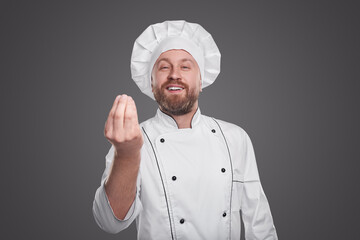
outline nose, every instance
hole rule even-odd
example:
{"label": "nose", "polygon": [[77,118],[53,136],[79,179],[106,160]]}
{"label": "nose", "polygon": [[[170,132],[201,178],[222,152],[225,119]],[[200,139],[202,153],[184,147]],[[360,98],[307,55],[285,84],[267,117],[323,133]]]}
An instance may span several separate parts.
{"label": "nose", "polygon": [[181,78],[181,75],[178,69],[174,67],[174,69],[173,67],[169,73],[168,79],[171,80],[177,80]]}

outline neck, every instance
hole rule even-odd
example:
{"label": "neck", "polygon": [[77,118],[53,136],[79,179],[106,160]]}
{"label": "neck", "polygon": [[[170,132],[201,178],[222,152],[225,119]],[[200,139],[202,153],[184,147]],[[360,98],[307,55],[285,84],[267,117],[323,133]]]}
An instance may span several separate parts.
{"label": "neck", "polygon": [[197,102],[193,107],[191,111],[185,114],[181,115],[173,115],[167,112],[162,110],[164,112],[172,117],[176,122],[179,129],[187,128],[191,128],[191,122],[194,115],[197,110],[198,106]]}

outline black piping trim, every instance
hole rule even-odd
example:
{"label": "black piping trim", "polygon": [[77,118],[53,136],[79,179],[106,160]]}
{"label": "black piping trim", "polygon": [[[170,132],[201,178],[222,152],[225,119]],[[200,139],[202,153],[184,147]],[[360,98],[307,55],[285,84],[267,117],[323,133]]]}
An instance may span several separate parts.
{"label": "black piping trim", "polygon": [[198,108],[199,110],[198,106],[197,108],[191,119],[190,124],[190,128],[192,128],[193,119],[194,117],[198,112]]}
{"label": "black piping trim", "polygon": [[235,182],[247,183],[252,182],[261,182],[258,180],[250,180],[244,181],[236,180],[232,180]]}
{"label": "black piping trim", "polygon": [[[232,210],[232,201],[233,185],[234,180],[233,171],[233,166],[230,152],[228,144],[224,134],[221,127],[220,128],[220,124],[213,118],[211,118],[215,121],[219,128],[221,132],[223,137],[228,151],[230,163],[232,176],[231,188],[230,203],[230,214]],[[230,215],[230,233],[229,235],[231,240],[231,213]]]}
{"label": "black piping trim", "polygon": [[159,107],[160,111],[174,120],[175,124],[176,124],[178,129],[179,129],[179,127],[175,119],[169,114],[165,112]]}
{"label": "black piping trim", "polygon": [[152,148],[156,161],[159,172],[163,187],[165,199],[166,201],[167,209],[169,218],[170,228],[172,239],[173,240],[174,240],[174,236],[173,234],[171,220],[169,207],[168,202],[167,196],[164,183],[160,169],[157,157],[153,146],[150,140],[148,135],[145,130],[143,126],[142,129],[144,132]]}
{"label": "black piping trim", "polygon": [[237,180],[233,180],[233,182],[237,182],[244,183],[244,181]]}

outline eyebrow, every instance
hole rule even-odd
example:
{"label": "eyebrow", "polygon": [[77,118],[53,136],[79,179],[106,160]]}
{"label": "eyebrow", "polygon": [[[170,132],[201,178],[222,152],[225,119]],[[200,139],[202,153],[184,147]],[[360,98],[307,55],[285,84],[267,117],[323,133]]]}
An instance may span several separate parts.
{"label": "eyebrow", "polygon": [[[166,61],[166,62],[170,63],[170,59],[168,58],[162,58],[158,60],[157,64],[158,64],[162,61]],[[184,58],[180,60],[182,62],[189,61],[194,64],[193,60],[189,58]]]}

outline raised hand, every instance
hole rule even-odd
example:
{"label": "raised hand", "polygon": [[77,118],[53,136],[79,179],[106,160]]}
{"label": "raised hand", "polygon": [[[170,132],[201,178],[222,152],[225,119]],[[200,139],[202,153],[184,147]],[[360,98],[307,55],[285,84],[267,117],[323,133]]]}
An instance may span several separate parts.
{"label": "raised hand", "polygon": [[112,143],[115,149],[115,158],[118,157],[122,159],[130,159],[134,157],[139,155],[143,143],[143,139],[138,120],[137,109],[134,100],[129,96],[125,94],[117,96],[109,113],[108,118],[105,125],[104,134],[110,143]]}
{"label": "raised hand", "polygon": [[110,172],[105,183],[105,190],[114,213],[119,219],[124,219],[131,205],[135,198],[136,190],[136,181],[140,164],[141,157],[140,150],[143,143],[143,139],[138,120],[137,112],[134,100],[130,97],[124,94],[120,96],[117,96],[114,102],[105,125],[104,134],[105,136],[115,148],[114,160],[111,167]]}

